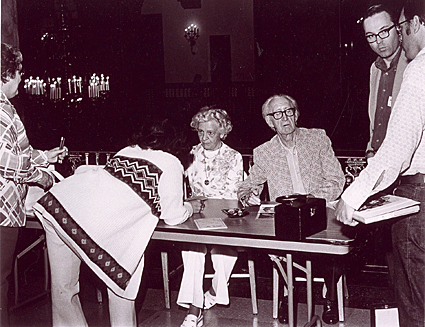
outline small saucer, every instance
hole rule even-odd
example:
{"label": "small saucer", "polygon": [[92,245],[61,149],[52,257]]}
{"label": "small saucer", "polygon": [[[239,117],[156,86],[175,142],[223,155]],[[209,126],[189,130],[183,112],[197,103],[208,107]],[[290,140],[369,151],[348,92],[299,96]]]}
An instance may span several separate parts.
{"label": "small saucer", "polygon": [[250,213],[246,210],[239,208],[233,208],[229,209],[222,209],[222,213],[223,212],[230,218],[240,218],[249,214]]}

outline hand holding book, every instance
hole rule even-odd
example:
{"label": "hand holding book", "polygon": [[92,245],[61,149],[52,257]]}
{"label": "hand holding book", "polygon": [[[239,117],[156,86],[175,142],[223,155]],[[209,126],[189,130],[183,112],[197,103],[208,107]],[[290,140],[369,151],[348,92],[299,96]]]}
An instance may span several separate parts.
{"label": "hand holding book", "polygon": [[393,195],[385,195],[378,198],[373,198],[365,202],[359,210],[354,212],[353,217],[357,221],[367,224],[375,222],[389,219],[393,218],[407,215],[415,213],[419,211],[419,202],[411,199],[397,196]]}

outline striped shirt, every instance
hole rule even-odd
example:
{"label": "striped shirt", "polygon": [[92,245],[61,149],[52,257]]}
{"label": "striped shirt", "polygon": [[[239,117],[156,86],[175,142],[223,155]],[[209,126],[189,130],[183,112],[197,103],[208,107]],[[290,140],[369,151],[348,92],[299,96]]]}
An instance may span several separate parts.
{"label": "striped shirt", "polygon": [[44,188],[52,183],[52,177],[38,168],[38,166],[45,167],[49,165],[47,157],[45,153],[38,150],[34,150],[29,143],[24,126],[17,112],[4,93],[0,91],[0,199],[0,226],[15,227],[25,226],[25,213],[24,202],[27,191],[27,187],[26,183],[34,183]]}

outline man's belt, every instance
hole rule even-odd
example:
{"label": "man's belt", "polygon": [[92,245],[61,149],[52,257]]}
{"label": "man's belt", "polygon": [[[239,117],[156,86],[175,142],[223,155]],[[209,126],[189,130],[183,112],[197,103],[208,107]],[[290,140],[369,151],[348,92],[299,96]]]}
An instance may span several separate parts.
{"label": "man's belt", "polygon": [[425,174],[420,173],[416,173],[418,174],[412,175],[400,176],[399,181],[400,179],[400,184],[425,184]]}

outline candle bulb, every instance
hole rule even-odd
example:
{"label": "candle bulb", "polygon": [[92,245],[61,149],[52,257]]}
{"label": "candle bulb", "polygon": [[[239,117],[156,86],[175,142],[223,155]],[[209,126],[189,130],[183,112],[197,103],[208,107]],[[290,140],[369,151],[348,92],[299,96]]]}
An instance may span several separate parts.
{"label": "candle bulb", "polygon": [[76,86],[76,76],[74,75],[72,79],[73,88],[75,95],[77,93]]}

